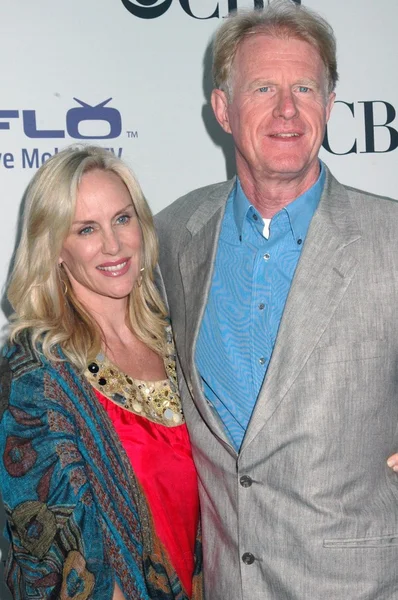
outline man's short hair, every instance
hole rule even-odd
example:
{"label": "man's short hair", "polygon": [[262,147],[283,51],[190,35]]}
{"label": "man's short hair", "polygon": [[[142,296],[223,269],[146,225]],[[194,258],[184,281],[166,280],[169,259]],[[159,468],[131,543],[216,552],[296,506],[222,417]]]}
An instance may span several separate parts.
{"label": "man's short hair", "polygon": [[247,11],[231,14],[216,32],[213,45],[213,78],[215,87],[226,92],[230,99],[232,95],[232,75],[234,59],[239,45],[247,36],[259,33],[282,39],[292,38],[306,41],[318,51],[325,68],[327,80],[327,90],[330,94],[334,89],[338,79],[336,51],[336,41],[332,27],[322,17],[312,10],[288,0],[276,0],[269,5],[262,9]]}

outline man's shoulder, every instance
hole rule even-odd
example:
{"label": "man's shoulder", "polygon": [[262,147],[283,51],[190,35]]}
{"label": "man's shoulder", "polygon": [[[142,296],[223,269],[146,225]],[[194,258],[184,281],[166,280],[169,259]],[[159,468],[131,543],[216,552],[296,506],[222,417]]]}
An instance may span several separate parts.
{"label": "man's shoulder", "polygon": [[194,213],[199,209],[201,205],[208,201],[223,203],[227,200],[235,182],[235,178],[231,180],[205,186],[194,190],[182,196],[155,215],[155,220],[157,227],[161,227],[163,224],[179,226],[187,222]]}
{"label": "man's shoulder", "polygon": [[376,194],[349,186],[344,186],[351,205],[355,211],[356,219],[360,227],[369,234],[372,232],[379,240],[381,232],[383,232],[382,238],[389,239],[396,236],[398,232],[398,200],[393,198]]}
{"label": "man's shoulder", "polygon": [[398,224],[397,214],[398,208],[398,200],[390,197],[376,194],[372,192],[350,186],[339,182],[327,169],[327,178],[324,191],[327,198],[332,198],[337,207],[341,201],[348,201],[356,216],[358,223],[373,230],[379,226],[391,225],[392,228],[396,228]]}
{"label": "man's shoulder", "polygon": [[371,204],[375,208],[382,206],[384,209],[394,211],[398,210],[398,199],[396,199],[386,196],[375,194],[371,192],[353,187],[352,186],[345,185],[343,186],[351,199],[356,202],[363,202]]}

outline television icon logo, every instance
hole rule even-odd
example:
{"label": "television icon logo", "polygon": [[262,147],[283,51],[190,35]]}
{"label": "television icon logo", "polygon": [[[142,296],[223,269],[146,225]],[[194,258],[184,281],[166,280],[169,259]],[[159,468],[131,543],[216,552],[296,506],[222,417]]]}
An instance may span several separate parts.
{"label": "television icon logo", "polygon": [[[120,136],[122,129],[122,121],[120,112],[115,108],[106,105],[113,99],[109,98],[94,106],[93,106],[77,98],[73,98],[80,106],[73,107],[66,112],[66,125],[65,129],[38,129],[37,124],[36,110],[21,110],[23,130],[26,136],[31,139],[64,139],[67,133],[71,138],[79,140],[104,139],[113,139]],[[108,124],[110,130],[105,134],[90,135],[81,133],[80,125],[85,122],[104,122]],[[10,119],[15,119],[20,117],[20,110],[0,110],[0,119],[7,119],[4,121],[0,121],[0,130],[6,130],[10,129]]]}

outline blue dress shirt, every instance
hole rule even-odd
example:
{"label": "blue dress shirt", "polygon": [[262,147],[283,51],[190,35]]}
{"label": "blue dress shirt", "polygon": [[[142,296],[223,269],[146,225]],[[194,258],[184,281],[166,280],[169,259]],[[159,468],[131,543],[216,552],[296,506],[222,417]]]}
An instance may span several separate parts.
{"label": "blue dress shirt", "polygon": [[221,228],[211,288],[198,338],[195,357],[198,370],[202,380],[204,395],[217,411],[236,450],[240,447],[269,364],[289,290],[311,220],[320,200],[325,180],[325,172],[321,163],[321,171],[317,182],[302,195],[274,215],[270,223],[268,240],[263,234],[264,222],[258,211],[249,203],[238,180],[228,200]]}

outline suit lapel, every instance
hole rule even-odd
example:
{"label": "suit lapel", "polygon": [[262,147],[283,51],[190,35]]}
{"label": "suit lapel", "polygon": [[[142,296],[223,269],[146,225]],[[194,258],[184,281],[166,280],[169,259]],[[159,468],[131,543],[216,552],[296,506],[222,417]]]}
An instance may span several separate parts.
{"label": "suit lapel", "polygon": [[338,304],[346,291],[355,272],[357,263],[355,243],[361,236],[345,190],[328,172],[324,191],[317,211],[313,217],[287,300],[270,364],[242,445],[242,450],[252,441],[275,411],[304,366],[326,328]]}
{"label": "suit lapel", "polygon": [[204,420],[217,436],[230,446],[218,413],[210,406],[203,395],[200,378],[195,365],[195,355],[196,343],[211,284],[220,230],[227,200],[236,180],[227,183],[198,208],[187,223],[187,228],[192,236],[180,253],[179,262],[183,284],[186,320],[185,321],[185,344],[186,354],[185,359],[188,372],[190,391],[193,395],[195,403]]}

